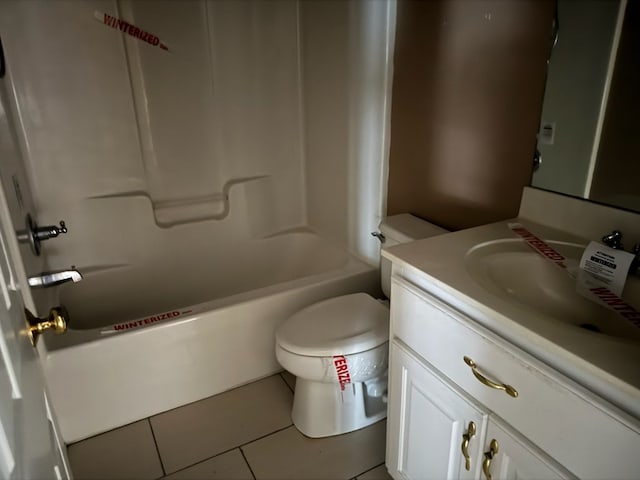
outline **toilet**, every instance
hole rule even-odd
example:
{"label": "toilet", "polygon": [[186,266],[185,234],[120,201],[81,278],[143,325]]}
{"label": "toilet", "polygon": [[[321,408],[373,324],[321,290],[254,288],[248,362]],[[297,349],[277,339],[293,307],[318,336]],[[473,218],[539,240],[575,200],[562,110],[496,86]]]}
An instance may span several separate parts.
{"label": "toilet", "polygon": [[[365,293],[356,293],[328,299],[311,305],[290,316],[276,331],[276,357],[281,366],[296,377],[296,383],[292,413],[293,424],[305,435],[314,438],[336,435],[363,428],[386,417],[386,403],[389,329],[389,310],[387,302],[376,299]],[[408,214],[401,214],[385,218],[380,225],[382,248],[441,234],[448,231]],[[387,259],[381,258],[382,290],[388,299],[390,294],[391,264]]]}

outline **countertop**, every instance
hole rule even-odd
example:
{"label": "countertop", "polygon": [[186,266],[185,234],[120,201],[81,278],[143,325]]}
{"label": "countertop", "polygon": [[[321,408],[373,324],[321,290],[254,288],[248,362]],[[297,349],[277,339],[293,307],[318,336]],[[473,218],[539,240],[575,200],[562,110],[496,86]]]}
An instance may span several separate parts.
{"label": "countertop", "polygon": [[[509,227],[509,223],[519,223],[542,240],[572,243],[587,246],[589,240],[522,219],[513,219],[420,240],[384,249],[382,255],[394,263],[394,273],[406,269],[417,271],[424,280],[420,286],[485,327],[543,362],[619,407],[636,418],[640,418],[640,341],[617,337],[582,329],[559,321],[539,311],[489,291],[474,280],[467,270],[465,259],[469,251],[478,245],[496,240],[520,238]],[[640,299],[625,299],[636,309],[640,309]],[[640,281],[637,277],[630,281]]]}

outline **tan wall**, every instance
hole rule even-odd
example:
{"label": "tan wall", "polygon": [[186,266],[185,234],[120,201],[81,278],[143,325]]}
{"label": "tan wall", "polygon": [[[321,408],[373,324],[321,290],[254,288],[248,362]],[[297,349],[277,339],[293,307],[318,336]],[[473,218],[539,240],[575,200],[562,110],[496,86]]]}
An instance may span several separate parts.
{"label": "tan wall", "polygon": [[451,229],[465,228],[516,216],[523,186],[529,184],[543,94],[553,8],[553,1],[532,0],[515,2],[478,0],[422,1],[399,0],[398,6],[391,130],[391,146],[387,214],[409,212]]}

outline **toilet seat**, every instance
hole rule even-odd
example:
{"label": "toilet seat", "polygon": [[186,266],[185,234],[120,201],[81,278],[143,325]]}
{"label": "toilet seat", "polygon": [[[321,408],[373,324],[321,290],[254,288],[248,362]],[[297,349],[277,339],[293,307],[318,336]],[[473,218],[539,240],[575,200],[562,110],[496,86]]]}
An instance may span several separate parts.
{"label": "toilet seat", "polygon": [[276,342],[281,348],[297,355],[317,357],[330,357],[334,355],[348,355],[370,350],[388,341],[389,323],[389,309],[366,293],[358,293],[329,299],[312,305],[296,313],[281,325],[276,334]]}

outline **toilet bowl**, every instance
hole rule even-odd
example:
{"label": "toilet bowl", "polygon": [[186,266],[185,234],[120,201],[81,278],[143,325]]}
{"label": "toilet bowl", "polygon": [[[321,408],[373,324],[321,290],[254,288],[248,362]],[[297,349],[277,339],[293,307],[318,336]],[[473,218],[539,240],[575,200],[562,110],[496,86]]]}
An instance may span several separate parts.
{"label": "toilet bowl", "polygon": [[[386,399],[388,356],[389,309],[386,302],[376,299],[365,293],[357,293],[328,299],[311,305],[289,317],[276,331],[276,357],[282,367],[297,377],[292,412],[293,423],[304,435],[314,438],[341,434],[363,428],[386,417]],[[380,226],[384,247],[445,233],[446,230],[407,214],[388,217]],[[381,263],[383,292],[390,297],[390,266],[384,258]]]}
{"label": "toilet bowl", "polygon": [[296,313],[277,330],[276,337],[276,357],[283,368],[297,377],[292,414],[292,419],[298,430],[310,437],[321,437],[339,434],[358,429],[380,420],[386,416],[386,404],[383,398],[386,388],[386,372],[388,361],[388,325],[389,309],[383,304],[364,292],[334,298],[314,304]]}

